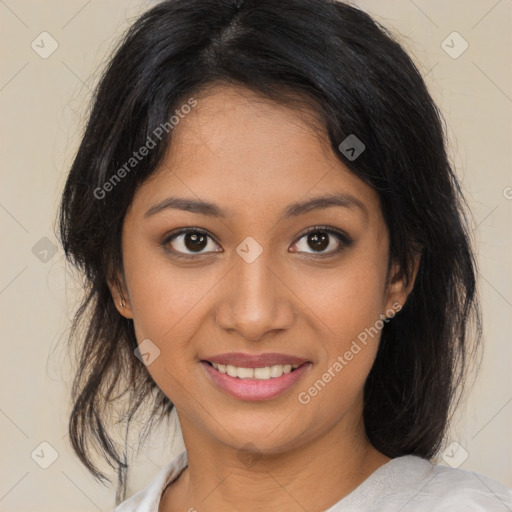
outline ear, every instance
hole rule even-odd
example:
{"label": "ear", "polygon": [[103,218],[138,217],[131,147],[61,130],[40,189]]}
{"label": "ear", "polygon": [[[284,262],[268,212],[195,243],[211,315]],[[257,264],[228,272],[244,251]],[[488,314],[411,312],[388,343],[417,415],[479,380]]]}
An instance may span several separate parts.
{"label": "ear", "polygon": [[132,319],[133,315],[130,303],[125,280],[124,275],[120,277],[117,272],[114,277],[107,281],[108,286],[110,290],[114,304],[119,313],[124,317],[128,319]]}
{"label": "ear", "polygon": [[409,295],[413,288],[417,276],[421,258],[421,251],[415,250],[412,256],[411,266],[408,270],[403,268],[399,263],[392,263],[389,273],[388,281],[386,286],[385,297],[385,307],[386,311],[393,310],[400,310],[404,305]]}

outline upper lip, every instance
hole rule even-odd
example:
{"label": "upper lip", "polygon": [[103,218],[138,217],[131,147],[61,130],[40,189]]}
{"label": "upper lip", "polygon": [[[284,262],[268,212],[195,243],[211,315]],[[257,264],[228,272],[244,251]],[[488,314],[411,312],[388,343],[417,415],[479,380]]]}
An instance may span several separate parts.
{"label": "upper lip", "polygon": [[294,365],[298,364],[299,365],[309,361],[304,358],[286,354],[272,353],[248,354],[246,353],[224,353],[205,358],[204,361],[227,365],[226,364],[239,367],[254,368],[265,367],[275,365],[284,365],[289,364]]}

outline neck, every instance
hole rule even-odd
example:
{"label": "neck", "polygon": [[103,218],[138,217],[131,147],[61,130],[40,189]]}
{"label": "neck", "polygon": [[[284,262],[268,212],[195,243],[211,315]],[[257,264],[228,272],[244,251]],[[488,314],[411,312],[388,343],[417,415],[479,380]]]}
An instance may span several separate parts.
{"label": "neck", "polygon": [[244,443],[240,449],[216,442],[188,422],[186,417],[179,417],[189,462],[179,479],[169,486],[163,496],[159,512],[169,512],[198,509],[205,512],[223,510],[248,510],[255,512],[273,510],[302,511],[324,511],[347,495],[390,459],[375,449],[368,440],[362,428],[347,428],[347,423],[341,421],[328,431],[296,446],[269,453],[262,453],[253,445]]}

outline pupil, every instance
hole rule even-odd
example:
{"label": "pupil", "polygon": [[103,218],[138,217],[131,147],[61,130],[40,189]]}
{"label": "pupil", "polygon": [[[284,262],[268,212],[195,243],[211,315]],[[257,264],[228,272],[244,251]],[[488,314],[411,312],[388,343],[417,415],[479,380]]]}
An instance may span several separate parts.
{"label": "pupil", "polygon": [[[312,242],[312,248],[320,250],[327,248],[329,243],[327,234],[323,232],[316,232],[314,233],[309,235],[309,242]],[[318,233],[322,234],[319,237]]]}
{"label": "pupil", "polygon": [[191,250],[199,250],[204,249],[206,240],[206,236],[204,234],[190,233],[185,234],[185,240],[184,242],[187,248]]}

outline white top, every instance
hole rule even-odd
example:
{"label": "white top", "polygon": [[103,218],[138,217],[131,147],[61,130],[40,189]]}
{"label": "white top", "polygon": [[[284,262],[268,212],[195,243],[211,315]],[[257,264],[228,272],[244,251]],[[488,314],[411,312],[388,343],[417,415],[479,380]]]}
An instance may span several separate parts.
{"label": "white top", "polygon": [[[512,491],[497,481],[469,471],[433,464],[429,461],[414,455],[407,455],[390,460],[375,471],[353,491],[324,512],[503,512],[512,512]],[[167,486],[178,477],[188,464],[187,453],[185,449],[160,471],[146,487],[119,505],[113,512],[158,512],[161,495]]]}

